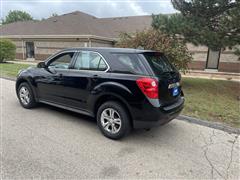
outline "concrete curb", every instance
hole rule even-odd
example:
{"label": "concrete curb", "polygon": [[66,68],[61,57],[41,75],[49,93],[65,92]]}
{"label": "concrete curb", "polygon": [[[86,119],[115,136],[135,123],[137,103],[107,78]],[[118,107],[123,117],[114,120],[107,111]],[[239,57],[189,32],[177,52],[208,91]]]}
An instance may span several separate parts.
{"label": "concrete curb", "polygon": [[25,61],[27,60],[23,61],[19,61],[18,60],[14,61],[7,61],[5,62],[16,64],[20,64],[33,65],[35,66],[40,62],[42,61]]}
{"label": "concrete curb", "polygon": [[233,134],[240,134],[240,129],[238,128],[234,128],[226,125],[222,123],[216,122],[212,122],[205,120],[203,120],[187,116],[183,115],[181,115],[176,118],[179,120],[180,120],[196,124],[212,128],[220,130]]}
{"label": "concrete curb", "polygon": [[0,76],[0,78],[7,80],[14,81],[16,81],[16,78],[10,77]]}
{"label": "concrete curb", "polygon": [[191,75],[193,76],[189,75],[182,75],[182,77],[187,78],[192,78],[205,79],[216,80],[231,81],[236,82],[240,82],[240,79],[236,79],[232,78],[229,79],[225,77],[224,78],[220,77],[216,77],[202,76],[195,76]]}

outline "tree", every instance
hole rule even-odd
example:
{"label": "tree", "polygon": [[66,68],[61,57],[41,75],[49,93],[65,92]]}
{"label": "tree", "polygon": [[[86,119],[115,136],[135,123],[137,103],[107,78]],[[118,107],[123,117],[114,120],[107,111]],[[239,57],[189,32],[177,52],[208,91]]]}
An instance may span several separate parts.
{"label": "tree", "polygon": [[146,30],[139,32],[137,32],[133,34],[123,33],[120,35],[120,39],[117,43],[116,45],[117,47],[128,48],[138,48],[140,47],[145,49],[156,50],[165,53],[165,54],[168,58],[178,69],[184,71],[184,73],[187,69],[188,64],[192,59],[191,53],[189,53],[185,44],[181,40],[177,39],[171,38],[167,35],[157,30],[151,29],[147,30]]}
{"label": "tree", "polygon": [[212,50],[220,50],[221,48],[230,47],[230,48],[240,43],[240,0],[172,0],[172,3],[175,9],[181,12],[181,14],[178,13],[171,16],[161,15],[153,16],[153,20],[152,25],[155,28],[167,33],[172,36],[180,35],[183,36],[186,41],[192,43],[196,45],[204,45],[208,47]]}
{"label": "tree", "polygon": [[0,39],[0,63],[4,62],[6,60],[11,60],[15,59],[16,49],[16,47],[14,43],[8,39]]}
{"label": "tree", "polygon": [[2,24],[7,24],[20,21],[26,21],[33,20],[32,16],[26,12],[17,10],[13,10],[15,11],[10,11],[6,17],[4,17],[6,18],[2,20]]}

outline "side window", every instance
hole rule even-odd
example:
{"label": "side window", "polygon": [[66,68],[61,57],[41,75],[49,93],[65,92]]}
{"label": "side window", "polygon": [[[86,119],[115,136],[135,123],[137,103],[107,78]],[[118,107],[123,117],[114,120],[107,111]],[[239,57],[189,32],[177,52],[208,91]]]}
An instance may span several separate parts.
{"label": "side window", "polygon": [[107,65],[106,64],[102,58],[98,53],[89,51],[81,51],[76,59],[75,66],[74,64],[74,69],[83,70],[88,70],[101,71],[105,71],[107,69]]}
{"label": "side window", "polygon": [[71,61],[74,54],[74,52],[68,52],[70,53],[65,53],[61,54],[56,57],[52,59],[49,65],[49,67],[53,68],[62,69],[68,69],[69,66]]}
{"label": "side window", "polygon": [[116,73],[134,74],[141,75],[148,75],[148,73],[141,59],[140,59],[138,54],[134,54],[120,53],[113,53],[113,56],[115,60],[115,67],[112,67],[112,71]]}

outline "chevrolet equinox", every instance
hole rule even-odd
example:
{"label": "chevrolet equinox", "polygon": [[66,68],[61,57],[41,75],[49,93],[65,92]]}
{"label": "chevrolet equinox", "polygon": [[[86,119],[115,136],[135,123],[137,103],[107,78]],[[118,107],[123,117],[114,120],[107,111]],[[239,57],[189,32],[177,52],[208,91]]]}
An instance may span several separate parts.
{"label": "chevrolet equinox", "polygon": [[96,118],[99,129],[106,137],[113,139],[118,139],[128,134],[132,128],[143,128],[148,129],[155,126],[165,124],[177,117],[183,108],[184,100],[183,94],[180,83],[181,75],[172,64],[171,64],[163,53],[149,50],[126,49],[122,48],[75,48],[63,50],[51,56],[46,61],[38,63],[37,67],[31,67],[19,72],[16,83],[16,91],[21,105],[27,109],[32,108],[39,103],[44,103],[68,110],[91,116]]}

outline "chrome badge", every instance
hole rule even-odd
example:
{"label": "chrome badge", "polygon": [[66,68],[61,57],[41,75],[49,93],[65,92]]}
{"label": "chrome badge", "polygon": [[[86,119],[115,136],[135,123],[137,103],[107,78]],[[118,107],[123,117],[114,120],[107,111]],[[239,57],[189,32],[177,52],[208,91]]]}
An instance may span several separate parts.
{"label": "chrome badge", "polygon": [[172,89],[173,88],[181,86],[180,85],[180,83],[178,82],[174,83],[168,85],[168,89]]}

